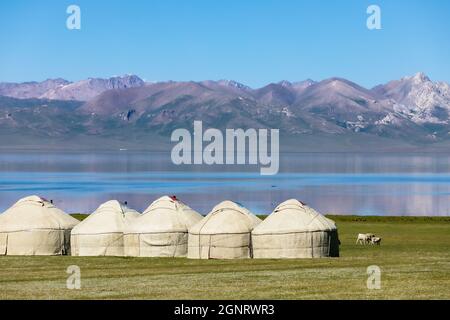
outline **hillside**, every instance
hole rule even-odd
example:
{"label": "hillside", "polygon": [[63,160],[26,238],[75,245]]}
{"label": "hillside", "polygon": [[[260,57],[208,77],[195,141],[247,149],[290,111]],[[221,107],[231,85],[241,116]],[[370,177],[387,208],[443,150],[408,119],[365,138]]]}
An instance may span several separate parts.
{"label": "hillside", "polygon": [[446,83],[434,82],[421,72],[411,77],[406,77],[368,90],[346,79],[332,78],[317,82],[310,80],[292,83],[287,81],[272,83],[256,90],[235,81],[167,82],[148,83],[133,75],[104,79],[92,78],[76,82],[58,79],[18,84],[0,82],[0,148],[24,148],[40,147],[68,149],[118,148],[162,150],[169,149],[171,145],[169,137],[172,131],[178,128],[191,129],[195,120],[202,120],[204,128],[232,129],[265,128],[280,129],[281,145],[285,151],[445,151],[450,144],[450,87]]}

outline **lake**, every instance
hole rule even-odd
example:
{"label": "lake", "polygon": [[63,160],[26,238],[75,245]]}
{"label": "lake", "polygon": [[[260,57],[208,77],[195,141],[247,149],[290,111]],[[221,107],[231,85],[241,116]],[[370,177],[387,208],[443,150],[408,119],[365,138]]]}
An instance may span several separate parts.
{"label": "lake", "polygon": [[294,153],[281,155],[279,174],[274,176],[260,176],[258,166],[210,166],[206,165],[176,166],[171,163],[170,153],[130,152],[117,152],[90,153],[74,152],[61,153],[45,152],[1,152],[0,157],[0,211],[4,211],[21,197],[34,194],[53,200],[57,206],[70,213],[81,212],[86,213],[91,212],[103,202],[112,199],[127,201],[130,207],[142,211],[156,198],[163,195],[176,195],[193,208],[205,214],[218,202],[228,199],[239,202],[254,212],[263,214],[270,213],[277,204],[289,198],[298,198],[323,213],[369,215],[450,216],[450,154],[368,154]]}

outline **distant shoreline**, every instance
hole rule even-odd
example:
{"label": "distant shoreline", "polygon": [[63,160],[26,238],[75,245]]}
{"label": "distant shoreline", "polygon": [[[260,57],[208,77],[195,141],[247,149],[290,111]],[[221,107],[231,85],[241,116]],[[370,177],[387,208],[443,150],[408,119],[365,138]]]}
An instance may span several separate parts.
{"label": "distant shoreline", "polygon": [[[43,147],[25,148],[16,147],[18,148],[4,147],[0,146],[0,152],[5,153],[5,152],[14,153],[42,153],[46,152],[59,153],[158,153],[163,154],[172,152],[170,148],[166,149],[128,149],[112,148],[108,149],[96,148],[47,148]],[[377,155],[390,154],[394,155],[397,154],[448,154],[450,157],[450,148],[428,149],[418,148],[414,149],[406,150],[392,150],[388,151],[374,150],[367,151],[367,150],[295,150],[280,151],[280,155],[285,154],[372,154]]]}

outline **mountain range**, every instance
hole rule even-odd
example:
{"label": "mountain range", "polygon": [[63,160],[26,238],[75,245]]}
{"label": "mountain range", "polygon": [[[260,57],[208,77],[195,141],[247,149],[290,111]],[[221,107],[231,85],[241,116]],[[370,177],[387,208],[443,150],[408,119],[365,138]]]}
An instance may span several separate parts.
{"label": "mountain range", "polygon": [[128,75],[106,79],[94,78],[73,82],[62,79],[51,79],[40,82],[12,83],[0,83],[0,148],[29,148],[114,149],[119,148],[142,149],[165,149],[170,146],[170,133],[177,128],[191,128],[195,120],[203,120],[204,127],[225,128],[279,128],[285,150],[300,151],[355,151],[445,150],[450,143],[450,85],[444,82],[433,82],[423,72],[368,89],[346,79],[332,78],[317,82],[310,79],[298,82],[283,81],[255,89],[232,80],[178,82],[174,81],[149,83],[134,75]]}

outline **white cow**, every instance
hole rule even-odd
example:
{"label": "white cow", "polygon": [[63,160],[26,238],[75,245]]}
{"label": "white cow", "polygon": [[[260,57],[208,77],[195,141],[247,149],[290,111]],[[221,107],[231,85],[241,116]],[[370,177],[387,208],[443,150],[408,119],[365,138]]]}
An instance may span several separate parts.
{"label": "white cow", "polygon": [[374,245],[380,245],[381,243],[382,238],[378,237],[375,237],[371,238],[371,244]]}
{"label": "white cow", "polygon": [[373,234],[358,234],[357,241],[356,239],[356,244],[366,244],[370,243],[372,238],[376,236]]}

